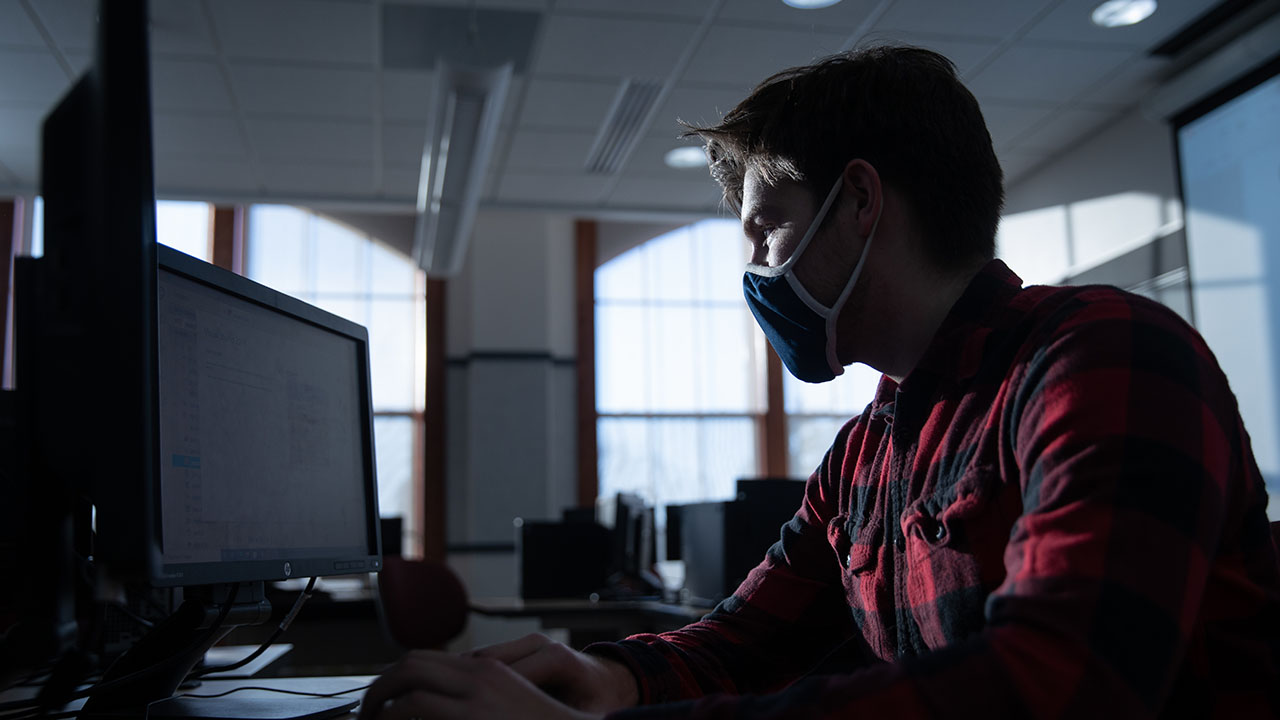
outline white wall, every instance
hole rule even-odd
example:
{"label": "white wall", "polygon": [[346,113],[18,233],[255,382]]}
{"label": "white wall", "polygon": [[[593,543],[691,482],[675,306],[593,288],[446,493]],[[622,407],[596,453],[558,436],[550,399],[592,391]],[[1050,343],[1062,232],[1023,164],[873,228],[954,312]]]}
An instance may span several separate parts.
{"label": "white wall", "polygon": [[1182,228],[1182,210],[1178,196],[1172,131],[1164,121],[1151,119],[1135,108],[1065,154],[1059,156],[1007,188],[1006,208],[997,238],[998,255],[1029,284],[1059,282]]}

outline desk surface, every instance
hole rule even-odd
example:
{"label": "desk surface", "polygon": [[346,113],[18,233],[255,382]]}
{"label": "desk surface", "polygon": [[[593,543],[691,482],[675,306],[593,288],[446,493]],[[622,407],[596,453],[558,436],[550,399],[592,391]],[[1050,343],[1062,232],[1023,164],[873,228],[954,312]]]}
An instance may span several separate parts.
{"label": "desk surface", "polygon": [[473,598],[470,603],[471,610],[484,615],[511,617],[551,617],[559,615],[573,615],[619,613],[639,614],[692,622],[699,619],[713,609],[708,606],[679,604],[653,600],[597,600],[565,598],[561,599],[526,599],[511,597],[492,597],[488,598]]}
{"label": "desk surface", "polygon": [[712,608],[663,602],[656,600],[624,600],[548,599],[526,600],[519,598],[473,598],[469,606],[474,613],[495,617],[518,618],[537,618],[543,629],[561,629],[568,632],[569,647],[580,650],[595,642],[614,641],[637,634],[659,633],[677,629],[702,618]]}

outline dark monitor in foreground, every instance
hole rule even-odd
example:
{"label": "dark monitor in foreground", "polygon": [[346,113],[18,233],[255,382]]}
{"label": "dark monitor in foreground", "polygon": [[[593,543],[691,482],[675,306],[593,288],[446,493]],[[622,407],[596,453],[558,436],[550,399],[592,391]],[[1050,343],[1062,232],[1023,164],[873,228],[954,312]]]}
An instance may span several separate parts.
{"label": "dark monitor in foreground", "polygon": [[[92,65],[44,120],[40,189],[44,199],[44,257],[19,259],[15,269],[16,388],[0,405],[0,446],[13,448],[15,457],[0,459],[7,518],[20,526],[0,536],[0,562],[17,588],[0,593],[0,620],[11,623],[0,639],[0,683],[39,677],[40,698],[14,716],[59,711],[72,699],[89,697],[78,717],[187,715],[204,710],[166,701],[212,644],[233,625],[263,622],[270,616],[264,581],[377,571],[381,566],[366,331],[362,327],[155,243],[147,2],[143,0],[100,0]],[[184,603],[126,649],[97,682],[78,692],[94,671],[108,631],[107,613],[135,594],[181,586]],[[249,701],[210,711],[216,717],[319,717],[355,704],[348,699],[288,698],[260,711]]]}

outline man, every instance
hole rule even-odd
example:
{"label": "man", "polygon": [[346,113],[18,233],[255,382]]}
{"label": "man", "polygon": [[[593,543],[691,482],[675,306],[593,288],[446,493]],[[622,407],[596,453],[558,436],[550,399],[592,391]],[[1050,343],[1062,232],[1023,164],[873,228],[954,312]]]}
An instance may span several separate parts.
{"label": "man", "polygon": [[1200,337],[1164,307],[1111,288],[1028,288],[992,254],[1002,198],[1002,176],[977,104],[944,57],[918,48],[877,48],[834,57],[769,78],[715,127],[699,128],[729,205],[739,214],[753,253],[744,281],[747,302],[790,371],[805,381],[828,380],[856,361],[885,373],[874,402],[842,430],[807,486],[805,500],[761,565],[711,615],[678,631],[592,646],[581,654],[536,635],[460,657],[412,653],[368,690],[364,717],[593,717],[622,708],[617,717],[763,718],[818,717],[1280,717],[1280,573],[1265,514],[1266,492],[1226,380]]}

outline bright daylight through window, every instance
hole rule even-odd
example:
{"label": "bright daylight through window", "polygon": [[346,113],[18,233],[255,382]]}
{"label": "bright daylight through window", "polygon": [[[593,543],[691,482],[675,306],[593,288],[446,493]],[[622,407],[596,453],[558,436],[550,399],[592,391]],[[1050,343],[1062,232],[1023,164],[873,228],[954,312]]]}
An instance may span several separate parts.
{"label": "bright daylight through window", "polygon": [[786,375],[782,397],[768,398],[765,378],[767,345],[744,301],[741,279],[748,252],[736,220],[707,220],[661,235],[604,263],[595,274],[599,496],[605,499],[621,491],[635,492],[658,507],[657,522],[664,522],[664,505],[731,498],[737,479],[763,476],[759,453],[764,415],[772,402],[782,405],[788,414],[787,476],[805,479],[816,468],[841,425],[864,409],[874,393],[879,374],[863,365],[854,365],[833,382],[810,386]]}
{"label": "bright daylight through window", "polygon": [[422,432],[425,372],[425,276],[410,259],[368,236],[313,213],[289,206],[255,205],[249,210],[245,271],[250,278],[369,328],[379,506],[381,515],[403,517],[405,550],[415,554],[421,540],[416,509],[420,506]]}

